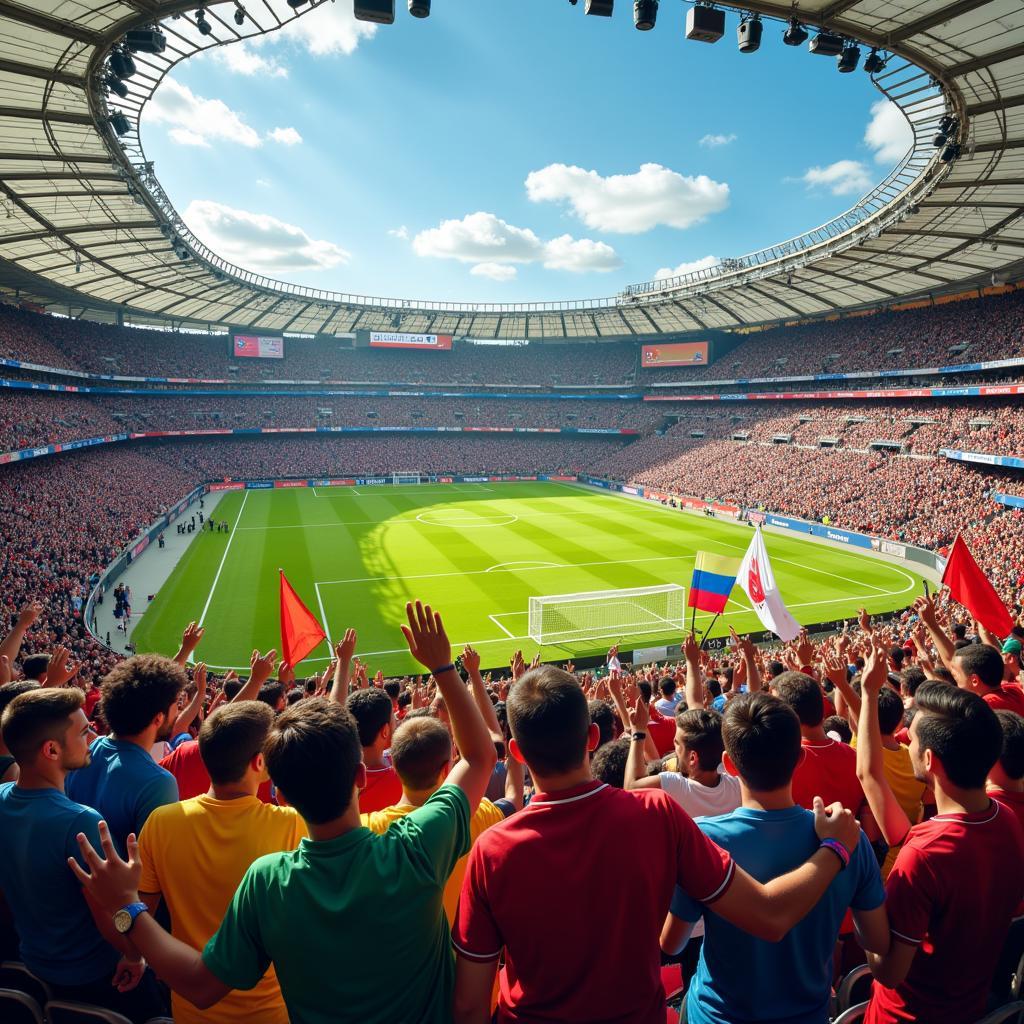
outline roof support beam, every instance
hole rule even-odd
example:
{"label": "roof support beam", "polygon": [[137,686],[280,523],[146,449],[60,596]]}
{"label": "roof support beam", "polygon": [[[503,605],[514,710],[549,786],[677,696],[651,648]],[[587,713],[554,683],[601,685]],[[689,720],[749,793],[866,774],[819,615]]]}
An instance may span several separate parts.
{"label": "roof support beam", "polygon": [[[969,117],[1004,110],[1010,107],[1015,107],[1024,104],[1024,95],[1018,94],[967,106],[966,112]],[[1019,53],[1024,54],[1024,43],[1019,47],[1015,48]]]}
{"label": "roof support beam", "polygon": [[7,59],[0,59],[0,72],[51,81],[77,88],[85,88],[85,77],[49,68],[27,64]]}
{"label": "roof support beam", "polygon": [[104,38],[101,34],[77,25],[73,21],[53,17],[18,4],[13,4],[4,0],[0,0],[0,15],[20,23],[34,26],[59,37],[69,38],[98,47],[103,44]]}
{"label": "roof support beam", "polygon": [[54,111],[8,106],[0,106],[0,117],[27,119],[31,120],[73,124],[94,127],[95,123],[91,116],[84,114],[54,110]]}
{"label": "roof support beam", "polygon": [[33,232],[29,232],[4,236],[0,236],[0,245],[8,245],[50,236],[62,238],[68,235],[95,232],[129,230],[156,230],[156,226],[152,220],[145,221],[119,222],[100,224],[86,224]]}
{"label": "roof support beam", "polygon": [[899,43],[943,23],[988,5],[992,0],[960,0],[960,2],[940,7],[934,13],[910,23],[897,31],[890,34],[888,38],[893,43]]}
{"label": "roof support beam", "polygon": [[[1009,60],[1013,59],[1024,54],[1024,43],[1017,44],[958,64],[949,69],[948,74],[952,77],[956,77]],[[968,113],[973,109],[969,106]]]}

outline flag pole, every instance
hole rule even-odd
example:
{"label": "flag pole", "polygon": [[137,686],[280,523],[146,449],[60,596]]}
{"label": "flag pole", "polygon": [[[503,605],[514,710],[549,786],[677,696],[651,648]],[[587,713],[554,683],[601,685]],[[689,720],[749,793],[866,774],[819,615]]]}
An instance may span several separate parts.
{"label": "flag pole", "polygon": [[699,649],[703,650],[711,630],[717,621],[721,614],[720,612],[716,613],[712,621],[704,635],[701,641]]}
{"label": "flag pole", "polygon": [[695,630],[695,618],[696,606],[692,604],[691,609],[691,618],[690,633],[693,634]]}

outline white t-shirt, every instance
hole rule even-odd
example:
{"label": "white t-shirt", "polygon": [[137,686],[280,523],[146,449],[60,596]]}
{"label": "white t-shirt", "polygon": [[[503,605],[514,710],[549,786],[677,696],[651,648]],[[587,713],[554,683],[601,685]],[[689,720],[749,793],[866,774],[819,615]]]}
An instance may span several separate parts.
{"label": "white t-shirt", "polygon": [[704,816],[716,816],[728,813],[739,807],[741,803],[741,792],[738,778],[727,774],[719,774],[718,786],[708,787],[677,772],[660,772],[661,788],[693,818]]}
{"label": "white t-shirt", "polygon": [[671,718],[675,716],[675,712],[684,696],[677,690],[673,694],[671,698],[662,697],[655,702],[655,708],[665,717]]}

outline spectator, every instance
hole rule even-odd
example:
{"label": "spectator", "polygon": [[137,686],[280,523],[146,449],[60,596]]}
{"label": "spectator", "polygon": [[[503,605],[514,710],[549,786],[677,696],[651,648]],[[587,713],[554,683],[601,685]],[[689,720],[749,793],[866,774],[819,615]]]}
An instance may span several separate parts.
{"label": "spectator", "polygon": [[[3,684],[0,688],[0,721],[6,708],[16,697],[24,693],[39,688],[39,684],[29,680],[22,680]],[[16,759],[7,746],[0,733],[0,783],[18,781],[19,769]]]}
{"label": "spectator", "polygon": [[948,664],[959,687],[978,694],[994,710],[1005,710],[1024,716],[1024,691],[1019,686],[1003,683],[1004,668],[1002,656],[996,648],[983,643],[975,643],[956,651]]}
{"label": "spectator", "polygon": [[391,700],[382,690],[373,687],[354,691],[348,696],[346,707],[357,723],[363,751],[362,760],[365,767],[365,785],[360,794],[360,810],[364,813],[379,811],[396,804],[402,799],[402,783],[393,765],[389,750],[396,723]]}
{"label": "spectator", "polygon": [[997,710],[996,714],[1003,733],[1003,741],[1000,756],[989,771],[987,782],[987,792],[991,797],[1013,813],[1024,827],[1024,718],[1005,710]]}
{"label": "spectator", "polygon": [[178,790],[173,776],[153,761],[150,750],[157,741],[168,739],[173,733],[177,712],[178,695],[187,685],[186,673],[175,661],[158,655],[136,655],[117,665],[105,678],[101,687],[103,716],[111,731],[110,735],[96,739],[90,749],[90,761],[67,777],[66,791],[71,799],[97,810],[107,822],[119,852],[126,853],[128,835],[139,833],[151,812],[158,807],[178,800]]}
{"label": "spectator", "polygon": [[659,690],[662,696],[655,702],[655,709],[663,716],[672,718],[682,699],[682,694],[678,693],[675,680],[669,676],[660,679]]}

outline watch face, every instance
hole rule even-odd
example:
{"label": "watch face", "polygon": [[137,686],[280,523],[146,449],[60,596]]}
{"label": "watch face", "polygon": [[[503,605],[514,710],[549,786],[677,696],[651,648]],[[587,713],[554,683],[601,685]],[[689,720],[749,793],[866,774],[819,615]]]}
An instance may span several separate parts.
{"label": "watch face", "polygon": [[122,909],[115,913],[113,920],[114,926],[116,931],[121,934],[127,933],[131,928],[134,919],[128,910]]}

